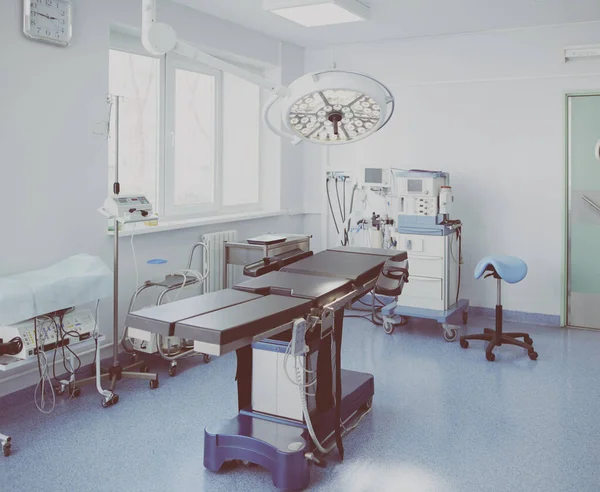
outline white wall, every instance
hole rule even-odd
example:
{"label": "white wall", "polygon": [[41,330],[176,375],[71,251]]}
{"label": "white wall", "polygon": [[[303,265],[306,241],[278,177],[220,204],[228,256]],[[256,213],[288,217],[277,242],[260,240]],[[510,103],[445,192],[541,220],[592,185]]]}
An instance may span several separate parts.
{"label": "white wall", "polygon": [[[319,149],[305,149],[305,206],[308,211],[325,210],[322,200],[323,169],[308,165],[320,160],[332,170],[349,170],[360,175],[364,167],[374,166],[449,170],[456,199],[454,217],[464,221],[464,269],[462,293],[473,305],[491,307],[496,303],[494,282],[472,279],[472,272],[478,260],[487,254],[508,254],[522,257],[529,264],[529,275],[524,282],[504,289],[504,304],[507,309],[556,315],[561,313],[563,258],[563,220],[565,185],[564,98],[566,92],[600,91],[600,60],[580,60],[564,64],[562,49],[568,45],[600,43],[600,22],[589,23],[508,31],[487,32],[338,47],[335,54],[338,68],[362,71],[379,78],[391,87],[397,99],[397,112],[390,124],[379,133],[361,143],[330,149],[328,162],[323,160]],[[313,70],[332,66],[332,49],[307,51],[306,70]],[[316,215],[305,217],[305,227],[316,227],[319,221]]]}
{"label": "white wall", "polygon": [[[106,235],[106,221],[96,211],[105,199],[107,184],[108,145],[104,138],[93,134],[100,122],[106,119],[105,97],[108,91],[108,62],[109,32],[111,24],[139,27],[141,19],[141,0],[103,0],[74,2],[74,28],[72,44],[67,48],[59,48],[28,40],[22,33],[21,2],[8,2],[0,21],[0,104],[3,113],[0,119],[0,204],[4,214],[0,245],[0,275],[42,268],[71,255],[82,252],[101,256],[112,269],[112,238]],[[303,54],[301,48],[285,45],[274,39],[173,3],[162,0],[159,4],[159,18],[174,26],[183,39],[275,67],[281,64],[283,74],[302,70]],[[280,217],[144,235],[135,238],[140,280],[153,277],[156,273],[145,261],[157,257],[167,259],[174,270],[185,266],[191,245],[204,233],[216,230],[237,229],[241,238],[266,232],[300,232],[303,226],[302,217]],[[283,207],[301,209],[302,197],[296,188],[301,161],[300,151],[288,148],[288,144],[282,142],[280,158],[282,163],[281,194],[287,197]],[[121,248],[121,314],[134,289],[135,278],[128,238],[123,238]],[[111,304],[108,300],[103,302],[101,332],[110,335]],[[24,384],[13,382],[11,389]]]}

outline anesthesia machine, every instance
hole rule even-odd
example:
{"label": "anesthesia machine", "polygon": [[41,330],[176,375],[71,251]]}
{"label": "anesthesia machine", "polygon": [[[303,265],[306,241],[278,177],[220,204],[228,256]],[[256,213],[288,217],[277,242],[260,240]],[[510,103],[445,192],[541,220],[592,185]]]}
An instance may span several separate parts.
{"label": "anesthesia machine", "polygon": [[392,170],[393,195],[397,198],[397,231],[396,236],[397,249],[407,251],[411,269],[410,282],[406,285],[402,297],[382,309],[385,330],[389,335],[393,332],[396,323],[395,317],[404,317],[433,319],[442,325],[445,340],[454,341],[458,335],[457,327],[449,322],[462,315],[463,324],[467,322],[468,312],[468,301],[459,298],[462,246],[462,224],[460,220],[450,220],[453,198],[448,172],[418,170],[404,171]]}

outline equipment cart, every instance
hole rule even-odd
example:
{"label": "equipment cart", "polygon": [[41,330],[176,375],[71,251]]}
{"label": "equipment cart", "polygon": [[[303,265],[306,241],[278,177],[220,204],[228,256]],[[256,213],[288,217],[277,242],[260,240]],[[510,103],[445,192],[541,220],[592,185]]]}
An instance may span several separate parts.
{"label": "equipment cart", "polygon": [[[124,349],[132,355],[134,362],[137,358],[137,350],[147,353],[157,353],[165,360],[171,363],[168,372],[169,376],[173,377],[177,375],[178,361],[183,358],[194,356],[202,356],[205,363],[211,362],[211,355],[194,351],[193,342],[175,337],[151,333],[144,330],[130,328],[126,326],[121,339],[121,343]],[[137,297],[146,289],[155,287],[161,289],[157,299],[156,305],[161,306],[168,293],[190,286],[199,284],[199,279],[191,275],[186,277],[181,274],[169,274],[160,282],[147,281],[137,289],[130,301],[128,314],[134,310]],[[197,248],[205,244],[197,242],[192,248],[188,262],[187,271],[191,269],[194,253]],[[129,342],[133,347],[133,351],[124,344],[128,338],[134,338],[141,341],[139,346]],[[142,367],[143,372],[147,371],[147,367]],[[203,293],[206,287],[203,282]]]}
{"label": "equipment cart", "polygon": [[434,319],[443,326],[443,338],[449,342],[456,340],[458,333],[458,326],[450,324],[462,315],[462,322],[467,324],[469,300],[459,298],[461,272],[462,240],[462,225],[460,221],[450,221],[439,224],[428,223],[424,224],[416,222],[410,226],[404,220],[397,230],[397,249],[408,251],[409,279],[400,298],[384,307],[381,312],[384,317],[384,331],[390,335],[398,321],[394,321],[394,316],[414,318]]}
{"label": "equipment cart", "polygon": [[457,322],[460,318],[465,325],[468,320],[468,311],[469,301],[461,298],[458,302],[451,306],[446,310],[427,309],[415,307],[398,305],[396,301],[388,305],[381,310],[384,322],[384,331],[388,334],[392,334],[395,329],[395,325],[399,323],[393,317],[401,316],[407,318],[415,318],[432,319],[443,326],[443,336],[446,341],[451,342],[457,339],[458,331],[458,327],[450,322]]}

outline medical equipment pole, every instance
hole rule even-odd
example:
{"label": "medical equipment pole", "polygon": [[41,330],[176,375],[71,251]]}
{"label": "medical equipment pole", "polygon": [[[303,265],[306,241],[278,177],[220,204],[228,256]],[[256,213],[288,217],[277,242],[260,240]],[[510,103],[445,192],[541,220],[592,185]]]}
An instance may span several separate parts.
{"label": "medical equipment pole", "polygon": [[[113,361],[112,365],[114,369],[119,367],[118,354],[119,328],[118,296],[119,290],[118,286],[119,270],[119,248],[118,244],[119,238],[119,224],[116,216],[113,221],[114,225],[114,233],[113,254],[114,258],[113,283]],[[118,170],[118,137],[117,138],[117,144],[115,170],[115,181],[113,187],[114,195],[119,195]],[[114,389],[116,374],[111,375],[111,391]],[[119,113],[119,98],[116,98],[116,104],[117,116]],[[118,122],[115,129],[118,135],[119,127]]]}
{"label": "medical equipment pole", "polygon": [[[124,379],[135,379],[149,381],[151,390],[159,387],[158,373],[148,373],[148,367],[144,361],[138,361],[134,359],[134,363],[125,367],[121,367],[118,348],[120,343],[119,328],[119,286],[118,282],[119,276],[119,215],[113,215],[114,234],[113,251],[114,258],[113,281],[113,358],[111,366],[106,370],[102,369],[98,375],[100,352],[98,346],[96,353],[96,376],[80,380],[72,383],[70,390],[95,382],[98,390],[103,397],[101,404],[105,408],[117,404],[120,396],[114,392],[117,381]],[[122,96],[110,96],[110,102],[115,104],[115,161],[113,193],[116,197],[120,194],[119,172],[120,154],[120,107]],[[110,383],[109,390],[104,390],[100,383],[100,379],[108,379]],[[123,223],[128,223],[124,219]]]}
{"label": "medical equipment pole", "polygon": [[[113,220],[114,228],[114,236],[113,251],[114,259],[113,282],[113,329],[114,333],[113,344],[113,367],[118,367],[118,342],[119,338],[118,333],[119,320],[118,315],[118,293],[119,249],[118,245],[119,237],[119,225],[116,215]],[[115,121],[115,133],[116,137],[115,148],[115,164],[114,175],[113,192],[116,196],[120,193],[119,174],[120,150],[120,105],[121,97],[116,96],[115,101],[116,118]],[[111,380],[111,392],[113,388],[114,384]]]}
{"label": "medical equipment pole", "polygon": [[[148,373],[146,364],[142,361],[137,361],[133,364],[124,368],[121,368],[118,351],[119,341],[119,285],[118,281],[119,277],[119,221],[117,215],[114,218],[114,244],[113,301],[113,362],[109,372],[110,385],[109,390],[112,396],[103,401],[104,407],[118,403],[118,396],[114,392],[117,381],[123,378],[128,379],[135,379],[150,380],[150,388],[154,389],[159,386],[157,373]],[[120,157],[120,118],[121,114],[120,110],[121,96],[115,96],[115,103],[116,116],[115,123],[115,134],[116,138],[115,145],[116,149],[115,154],[115,165],[113,191],[114,195],[120,195],[119,171]],[[135,369],[139,369],[141,373],[131,372]]]}

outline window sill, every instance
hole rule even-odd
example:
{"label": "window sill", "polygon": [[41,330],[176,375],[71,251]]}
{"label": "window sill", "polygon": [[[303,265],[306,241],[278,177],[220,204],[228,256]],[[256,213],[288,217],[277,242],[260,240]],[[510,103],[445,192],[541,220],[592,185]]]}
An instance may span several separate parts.
{"label": "window sill", "polygon": [[[119,237],[127,237],[132,235],[136,236],[146,234],[191,228],[216,224],[224,224],[234,222],[272,217],[287,215],[288,211],[282,210],[276,211],[261,211],[214,216],[208,217],[184,219],[169,219],[159,220],[157,226],[137,226],[135,230],[123,230],[119,231]],[[114,231],[107,231],[108,236],[114,236]]]}

